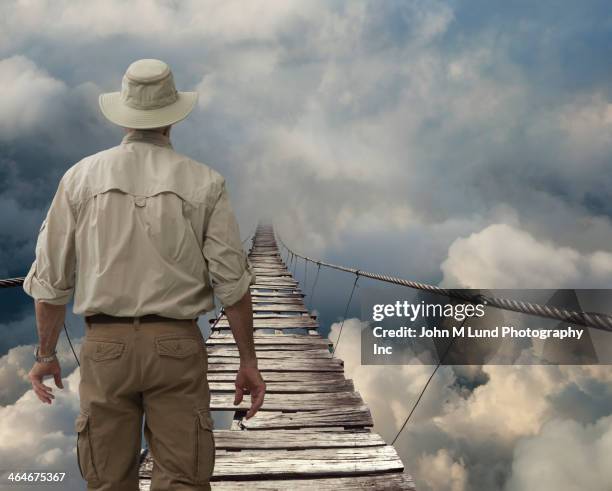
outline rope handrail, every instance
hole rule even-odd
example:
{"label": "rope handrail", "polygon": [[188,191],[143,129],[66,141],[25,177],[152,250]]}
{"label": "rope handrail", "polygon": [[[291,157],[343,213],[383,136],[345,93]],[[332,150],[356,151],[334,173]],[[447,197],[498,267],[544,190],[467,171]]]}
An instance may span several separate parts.
{"label": "rope handrail", "polygon": [[0,288],[4,288],[15,287],[22,285],[25,279],[25,277],[15,277],[17,278],[0,279]]}
{"label": "rope handrail", "polygon": [[472,294],[459,290],[449,289],[383,274],[369,272],[339,265],[315,259],[296,253],[285,244],[281,237],[277,233],[277,238],[284,248],[293,255],[322,266],[385,282],[455,298],[472,303],[481,303],[496,308],[531,315],[558,320],[570,323],[583,325],[606,331],[612,332],[612,315],[593,312],[580,312],[562,308],[500,297],[496,297],[479,294]]}

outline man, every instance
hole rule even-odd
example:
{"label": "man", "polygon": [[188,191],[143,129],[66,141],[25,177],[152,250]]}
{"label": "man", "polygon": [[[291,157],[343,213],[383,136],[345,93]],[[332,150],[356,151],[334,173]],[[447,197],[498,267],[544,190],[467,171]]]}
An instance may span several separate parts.
{"label": "man", "polygon": [[251,394],[252,404],[246,416],[251,418],[262,405],[266,387],[258,370],[253,340],[252,311],[249,287],[254,281],[221,174],[174,151],[169,138],[171,125],[185,118],[195,106],[197,93],[176,91],[170,67],[158,60],[140,60],[130,65],[123,78],[121,92],[100,95],[101,112],[112,122],[128,129],[122,144],[84,159],[65,172],[38,236],[35,261],[24,282],[24,290],[34,298],[40,344],[36,352],[36,362],[29,375],[35,393],[44,404],[53,402],[53,390],[42,382],[46,376],[54,376],[56,387],[62,388],[60,366],[54,352],[65,315],[65,306],[74,295],[74,313],[86,316],[86,337],[81,349],[80,413],[76,420],[78,464],[90,490],[138,490],[137,474],[143,414],[145,419],[145,435],[155,462],[151,486],[153,490],[207,490],[214,465],[214,440],[209,410],[210,398],[206,376],[208,356],[196,317],[214,308],[213,292],[224,306],[241,357],[236,381],[235,405],[240,403],[244,394]]}

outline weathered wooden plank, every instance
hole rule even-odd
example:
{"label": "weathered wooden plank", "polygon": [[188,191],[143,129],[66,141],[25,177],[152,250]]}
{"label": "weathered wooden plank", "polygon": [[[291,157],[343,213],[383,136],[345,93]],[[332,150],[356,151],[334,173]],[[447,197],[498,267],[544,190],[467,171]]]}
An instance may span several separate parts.
{"label": "weathered wooden plank", "polygon": [[[352,381],[348,379],[343,379],[335,382],[333,381],[302,381],[278,382],[270,381],[264,372],[264,378],[266,385],[266,394],[279,393],[317,393],[330,392],[353,391],[354,387]],[[235,393],[234,374],[230,381],[222,382],[209,382],[209,388],[211,392],[224,392]]]}
{"label": "weathered wooden plank", "polygon": [[[284,382],[303,383],[303,382],[328,384],[338,383],[346,380],[342,372],[301,372],[297,371],[293,372],[279,372],[269,371],[264,374],[265,383],[274,382]],[[234,382],[236,376],[236,372],[227,371],[229,372],[207,372],[207,378],[209,382]]]}
{"label": "weathered wooden plank", "polygon": [[256,283],[265,284],[271,284],[290,285],[292,286],[300,284],[292,277],[276,277],[274,276],[270,277],[262,276],[257,278]]}
{"label": "weathered wooden plank", "polygon": [[303,304],[295,303],[291,304],[283,303],[276,303],[274,304],[256,304],[252,307],[254,312],[271,312],[273,313],[288,312],[307,313],[308,311]]}
{"label": "weathered wooden plank", "polygon": [[272,277],[269,279],[265,277],[257,276],[255,284],[251,285],[251,288],[265,288],[291,291],[298,288],[299,284],[293,280],[288,281],[281,279]]}
{"label": "weathered wooden plank", "polygon": [[[309,328],[318,328],[318,322],[310,317],[308,316],[290,316],[292,317],[276,318],[254,318],[253,325],[255,329],[272,329]],[[223,317],[216,325],[217,328],[229,328],[229,321]]]}
{"label": "weathered wooden plank", "polygon": [[[216,452],[214,472],[212,480],[258,478],[264,475],[271,478],[276,477],[286,478],[316,476],[336,476],[364,474],[378,472],[403,472],[403,465],[394,448],[388,445],[383,446],[342,448],[324,448],[297,450],[271,449],[267,450],[244,450],[239,452],[220,450]],[[150,477],[152,470],[152,460],[149,454],[141,466],[139,473],[141,477]]]}
{"label": "weathered wooden plank", "polygon": [[352,427],[367,427],[373,425],[372,417],[367,406],[364,405],[360,407],[352,407],[298,412],[292,413],[267,411],[259,412],[254,416],[248,420],[244,417],[241,424],[244,428],[252,430],[267,429],[278,429],[307,428],[331,426],[335,427],[339,426],[347,428]]}
{"label": "weathered wooden plank", "polygon": [[288,278],[292,277],[291,273],[285,270],[262,270],[258,268],[253,268],[253,273],[259,278],[265,277],[274,278]]}
{"label": "weathered wooden plank", "polygon": [[[260,371],[309,371],[313,372],[338,371],[343,371],[342,362],[335,358],[330,359],[304,360],[295,360],[287,359],[277,360],[263,359],[258,362],[258,367]],[[209,357],[208,372],[231,371],[237,371],[239,366],[239,360],[227,357]],[[233,364],[228,360],[234,360]]]}
{"label": "weathered wooden plank", "polygon": [[267,288],[263,287],[258,287],[250,286],[252,296],[271,297],[296,298],[303,298],[305,295],[298,289]]}
{"label": "weathered wooden plank", "polygon": [[[317,346],[322,345],[331,346],[332,342],[327,338],[323,338],[318,335],[284,334],[280,335],[263,333],[256,331],[254,334],[254,341],[255,345],[287,345],[291,344],[307,346]],[[232,333],[217,332],[213,332],[206,341],[206,345],[225,344],[235,344]]]}
{"label": "weathered wooden plank", "polygon": [[345,431],[341,430],[325,431],[308,429],[300,430],[264,430],[255,432],[249,431],[215,430],[214,434],[215,440],[215,448],[219,450],[298,449],[321,448],[341,448],[382,446],[386,443],[379,434],[368,431]]}
{"label": "weathered wooden plank", "polygon": [[300,306],[304,306],[303,299],[303,295],[286,296],[282,296],[279,295],[275,296],[252,296],[252,302],[254,307],[258,304],[287,304]]}
{"label": "weathered wooden plank", "polygon": [[[356,408],[363,405],[363,401],[358,392],[337,392],[331,393],[327,393],[303,393],[299,394],[291,393],[279,394],[271,393],[265,395],[265,399],[260,411],[308,411],[346,407],[352,407]],[[211,393],[211,399],[210,406],[211,410],[221,410],[248,409],[251,404],[250,397],[245,397],[239,405],[234,405],[234,394],[228,393]]]}
{"label": "weathered wooden plank", "polygon": [[[284,311],[286,312],[264,311],[256,311],[256,309],[253,309],[253,319],[257,318],[284,319],[292,317],[301,316],[307,313],[306,312]],[[226,319],[225,315],[222,319]]]}
{"label": "weathered wooden plank", "polygon": [[[212,491],[285,491],[289,488],[293,491],[359,491],[363,490],[378,491],[416,491],[413,479],[407,473],[394,472],[388,473],[346,477],[322,478],[282,480],[276,479],[271,480],[219,481],[210,482]],[[141,479],[140,484],[140,491],[150,491],[150,479]]]}
{"label": "weathered wooden plank", "polygon": [[[291,350],[272,350],[271,347],[265,347],[261,349],[256,349],[258,359],[282,359],[286,358],[295,359],[306,359],[327,358],[331,360],[332,356],[328,349],[323,348],[315,349]],[[229,357],[239,359],[239,353],[237,348],[213,346],[207,348],[209,357]]]}

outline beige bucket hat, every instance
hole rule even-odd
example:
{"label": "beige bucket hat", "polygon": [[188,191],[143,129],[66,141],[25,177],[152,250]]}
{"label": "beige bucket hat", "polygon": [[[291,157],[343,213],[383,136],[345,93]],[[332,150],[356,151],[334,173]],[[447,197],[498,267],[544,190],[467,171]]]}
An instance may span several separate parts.
{"label": "beige bucket hat", "polygon": [[194,107],[197,101],[198,92],[180,92],[176,90],[172,73],[168,65],[162,61],[154,59],[140,59],[130,65],[124,75],[120,92],[104,93],[99,96],[99,104],[102,112],[107,119],[116,124],[125,128],[142,129],[160,128],[180,121],[187,117]]}

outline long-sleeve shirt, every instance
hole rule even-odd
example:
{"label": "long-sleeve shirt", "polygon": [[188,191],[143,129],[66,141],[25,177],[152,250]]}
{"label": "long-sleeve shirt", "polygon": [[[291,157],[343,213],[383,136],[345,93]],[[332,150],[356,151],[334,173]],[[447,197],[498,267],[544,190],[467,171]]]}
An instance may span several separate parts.
{"label": "long-sleeve shirt", "polygon": [[38,236],[36,247],[36,258],[24,282],[24,289],[31,297],[53,304],[67,304],[74,295],[74,313],[84,315],[103,313],[116,316],[137,316],[155,314],[181,319],[194,318],[214,308],[213,294],[226,307],[241,299],[255,279],[240,240],[239,230],[230,202],[223,177],[213,169],[174,151],[167,136],[156,132],[136,131],[128,134],[118,146],[87,157],[69,169],[63,176]]}

